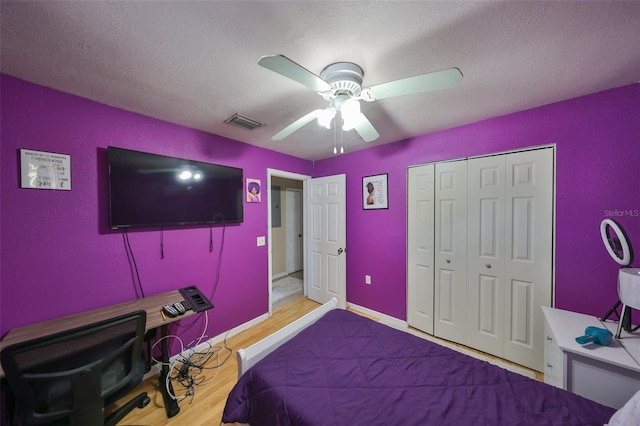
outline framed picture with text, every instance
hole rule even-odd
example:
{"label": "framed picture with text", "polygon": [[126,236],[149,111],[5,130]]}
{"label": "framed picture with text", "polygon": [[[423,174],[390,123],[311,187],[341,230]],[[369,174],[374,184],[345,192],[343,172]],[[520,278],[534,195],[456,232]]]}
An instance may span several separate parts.
{"label": "framed picture with text", "polygon": [[378,175],[366,176],[362,178],[362,183],[363,191],[362,195],[363,199],[363,209],[367,210],[374,209],[388,209],[388,174],[380,174]]}

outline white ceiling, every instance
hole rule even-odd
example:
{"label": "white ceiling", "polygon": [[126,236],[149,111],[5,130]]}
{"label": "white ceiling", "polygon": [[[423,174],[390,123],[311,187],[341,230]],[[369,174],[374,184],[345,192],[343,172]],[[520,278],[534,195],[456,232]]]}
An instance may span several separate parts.
{"label": "white ceiling", "polygon": [[[317,74],[328,64],[340,61],[355,62],[365,70],[363,87],[451,67],[459,67],[465,76],[457,88],[362,103],[362,109],[381,135],[379,139],[366,145],[353,130],[343,134],[346,153],[470,123],[640,81],[640,1],[201,1],[1,1],[1,72],[116,107],[311,160],[326,158],[332,155],[334,132],[312,123],[282,141],[272,141],[270,137],[311,110],[325,107],[328,103],[310,89],[257,65],[261,55],[281,53]],[[252,131],[223,123],[236,112],[266,124]]]}

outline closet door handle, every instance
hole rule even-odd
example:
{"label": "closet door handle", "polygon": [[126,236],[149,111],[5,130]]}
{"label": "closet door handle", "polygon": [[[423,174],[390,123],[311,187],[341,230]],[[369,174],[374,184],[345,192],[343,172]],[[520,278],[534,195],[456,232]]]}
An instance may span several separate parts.
{"label": "closet door handle", "polygon": [[446,259],[445,262],[447,263],[451,263],[451,260],[450,259]]}
{"label": "closet door handle", "polygon": [[492,265],[491,264],[487,264],[485,265],[487,269],[491,269]]}

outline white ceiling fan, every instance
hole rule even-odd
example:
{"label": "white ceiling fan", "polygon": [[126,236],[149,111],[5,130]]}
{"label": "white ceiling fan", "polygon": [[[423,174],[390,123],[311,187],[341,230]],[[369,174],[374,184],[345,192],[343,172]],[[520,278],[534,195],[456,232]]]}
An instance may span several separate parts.
{"label": "white ceiling fan", "polygon": [[328,107],[314,110],[300,118],[273,136],[271,140],[281,140],[317,118],[318,123],[329,129],[335,118],[344,131],[355,130],[365,142],[371,142],[380,136],[377,130],[360,110],[360,100],[371,101],[398,96],[452,88],[458,84],[463,76],[459,68],[451,68],[388,82],[362,89],[362,82],[364,73],[361,67],[356,64],[348,62],[338,62],[327,66],[318,76],[285,56],[279,54],[262,56],[257,64],[304,85],[315,91],[330,103]]}

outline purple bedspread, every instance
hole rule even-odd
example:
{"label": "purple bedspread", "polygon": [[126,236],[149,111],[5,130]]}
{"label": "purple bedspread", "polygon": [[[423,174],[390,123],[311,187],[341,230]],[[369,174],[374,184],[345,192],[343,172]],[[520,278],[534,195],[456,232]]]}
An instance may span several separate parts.
{"label": "purple bedspread", "polygon": [[223,416],[223,422],[246,422],[253,426],[302,425],[493,425],[604,425],[615,410],[562,390],[522,376],[347,311],[336,309],[329,313],[261,361],[242,376],[228,397]]}

